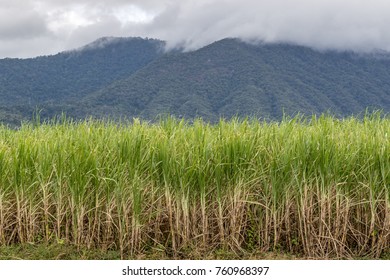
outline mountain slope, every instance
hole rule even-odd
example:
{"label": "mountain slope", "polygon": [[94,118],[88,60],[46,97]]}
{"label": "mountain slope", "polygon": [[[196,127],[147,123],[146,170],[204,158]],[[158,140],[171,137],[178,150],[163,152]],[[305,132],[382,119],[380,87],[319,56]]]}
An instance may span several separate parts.
{"label": "mountain slope", "polygon": [[352,53],[320,52],[304,47],[281,44],[252,45],[233,39],[225,39],[193,52],[171,54],[160,57],[126,79],[116,82],[105,88],[86,96],[82,101],[89,114],[117,116],[121,115],[134,116],[140,115],[149,119],[161,113],[170,113],[187,117],[200,116],[210,120],[216,120],[221,116],[230,117],[236,115],[252,115],[275,119],[279,119],[284,113],[293,114],[299,112],[309,114],[329,111],[339,116],[364,112],[366,108],[379,109],[390,112],[390,60],[357,55]]}
{"label": "mountain slope", "polygon": [[29,59],[0,59],[0,112],[12,109],[16,105],[23,108],[22,113],[28,111],[27,116],[36,106],[50,112],[53,105],[65,108],[70,100],[78,101],[83,95],[97,90],[110,84],[115,81],[129,76],[152,61],[163,53],[164,42],[158,40],[135,38],[101,38],[85,47],[51,56],[45,56]]}
{"label": "mountain slope", "polygon": [[307,114],[329,112],[339,116],[362,113],[367,109],[381,109],[386,113],[390,113],[390,55],[386,53],[363,55],[347,52],[320,52],[304,47],[285,44],[248,44],[235,39],[225,39],[193,52],[184,52],[177,51],[163,52],[164,42],[158,40],[135,38],[102,38],[78,50],[32,59],[0,59],[0,120],[16,123],[22,118],[29,118],[36,107],[42,109],[43,117],[52,117],[65,111],[69,117],[84,118],[89,116],[118,118],[138,116],[152,120],[158,115],[168,113],[189,118],[198,116],[214,122],[220,117],[243,116],[249,115],[271,119],[280,119],[284,113],[292,115],[299,112]]}

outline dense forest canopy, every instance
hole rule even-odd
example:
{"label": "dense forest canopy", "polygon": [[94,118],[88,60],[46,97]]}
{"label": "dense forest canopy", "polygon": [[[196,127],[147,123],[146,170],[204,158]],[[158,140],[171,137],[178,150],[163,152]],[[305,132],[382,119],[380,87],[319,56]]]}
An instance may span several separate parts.
{"label": "dense forest canopy", "polygon": [[42,118],[51,118],[62,113],[77,120],[91,116],[95,117],[124,118],[139,117],[154,120],[158,115],[167,114],[188,118],[200,117],[209,121],[217,121],[220,117],[249,116],[270,119],[279,119],[284,115],[307,114],[328,112],[338,116],[358,115],[368,110],[381,110],[385,113],[390,112],[390,55],[386,53],[360,54],[350,52],[318,51],[305,47],[287,44],[249,44],[236,39],[225,39],[191,52],[165,49],[165,42],[153,39],[131,38],[102,38],[84,47],[50,56],[45,56],[29,59],[0,59],[0,120],[4,123],[18,125],[21,120],[31,119],[34,110],[41,110]]}

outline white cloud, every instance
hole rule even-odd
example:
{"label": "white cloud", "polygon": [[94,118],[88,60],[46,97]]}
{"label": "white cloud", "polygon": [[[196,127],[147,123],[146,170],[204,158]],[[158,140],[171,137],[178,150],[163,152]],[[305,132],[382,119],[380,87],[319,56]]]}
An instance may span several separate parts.
{"label": "white cloud", "polygon": [[368,50],[374,48],[380,48],[389,49],[390,38],[388,28],[390,21],[390,2],[375,0],[370,1],[350,0],[339,1],[331,0],[320,0],[316,1],[302,0],[275,0],[271,1],[261,0],[244,0],[239,1],[221,0],[217,1],[203,1],[199,2],[187,1],[177,3],[167,10],[156,19],[156,25],[150,28],[157,36],[161,34],[173,45],[183,42],[189,49],[198,47],[224,37],[235,37],[248,38],[267,41],[267,42],[282,41],[292,42],[322,48],[346,48],[360,50]]}
{"label": "white cloud", "polygon": [[390,24],[390,1],[378,0],[242,0],[117,0],[110,1],[102,0],[31,0],[9,1],[0,0],[0,57],[9,56],[32,56],[57,52],[65,49],[78,47],[102,36],[145,36],[168,40],[169,46],[183,45],[188,49],[194,49],[226,37],[237,37],[250,40],[262,40],[267,42],[282,41],[291,42],[321,48],[351,49],[366,51],[373,49],[381,49],[390,50],[390,33],[387,28]]}
{"label": "white cloud", "polygon": [[148,12],[141,9],[138,6],[132,5],[122,7],[114,8],[112,13],[118,20],[124,24],[131,24],[136,23],[141,24],[146,23],[150,23],[153,19],[155,15],[152,13],[148,13]]}

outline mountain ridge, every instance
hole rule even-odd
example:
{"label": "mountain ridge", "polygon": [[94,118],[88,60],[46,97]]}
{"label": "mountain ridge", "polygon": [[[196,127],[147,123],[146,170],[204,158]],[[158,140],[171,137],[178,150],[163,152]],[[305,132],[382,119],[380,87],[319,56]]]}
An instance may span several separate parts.
{"label": "mountain ridge", "polygon": [[10,115],[14,114],[14,122],[30,117],[34,108],[41,108],[44,116],[49,118],[64,112],[70,117],[80,119],[90,116],[120,118],[140,117],[153,120],[158,115],[167,113],[188,118],[200,117],[215,122],[221,117],[252,116],[270,119],[280,119],[285,113],[292,115],[299,113],[307,114],[329,112],[341,117],[364,112],[368,108],[390,112],[390,55],[382,52],[362,55],[350,52],[318,51],[307,47],[279,43],[271,44],[251,44],[232,38],[226,38],[194,51],[165,50],[165,42],[154,39],[104,37],[78,49],[33,59],[0,59],[0,119],[4,122],[9,122]]}

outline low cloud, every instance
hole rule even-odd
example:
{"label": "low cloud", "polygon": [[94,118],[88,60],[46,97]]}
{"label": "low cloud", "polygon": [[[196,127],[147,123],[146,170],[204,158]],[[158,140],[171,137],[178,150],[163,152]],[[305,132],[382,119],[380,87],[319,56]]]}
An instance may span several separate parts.
{"label": "low cloud", "polygon": [[[44,16],[30,7],[30,9],[22,9],[17,5],[7,4],[9,5],[0,5],[0,40],[4,41],[23,38],[28,39],[44,36],[46,36],[49,32],[47,28]],[[0,4],[4,3],[2,1]]]}
{"label": "low cloud", "polygon": [[387,29],[390,24],[389,12],[390,8],[390,2],[377,0],[370,1],[350,0],[339,1],[331,0],[312,1],[308,0],[296,0],[292,1],[278,0],[269,1],[261,0],[244,0],[238,1],[221,0],[213,1],[184,1],[174,4],[167,9],[155,19],[154,24],[149,25],[149,31],[157,36],[164,37],[171,45],[182,44],[189,49],[197,48],[216,40],[227,37],[238,37],[243,39],[258,40],[269,42],[279,41],[296,43],[324,49],[352,49],[360,51],[367,51],[377,48],[390,50],[390,34]]}
{"label": "low cloud", "polygon": [[95,0],[72,0],[68,1],[56,0],[32,0],[8,1],[0,0],[0,57],[11,56],[32,56],[53,53],[71,48],[79,47],[103,36],[133,36],[152,37],[166,40],[170,47],[181,46],[188,50],[195,49],[226,37],[237,37],[245,40],[271,42],[289,42],[324,49],[349,49],[359,51],[369,51],[375,49],[390,50],[390,34],[387,29],[390,24],[390,2],[383,0],[316,0],[240,0],[115,0],[111,1]]}

